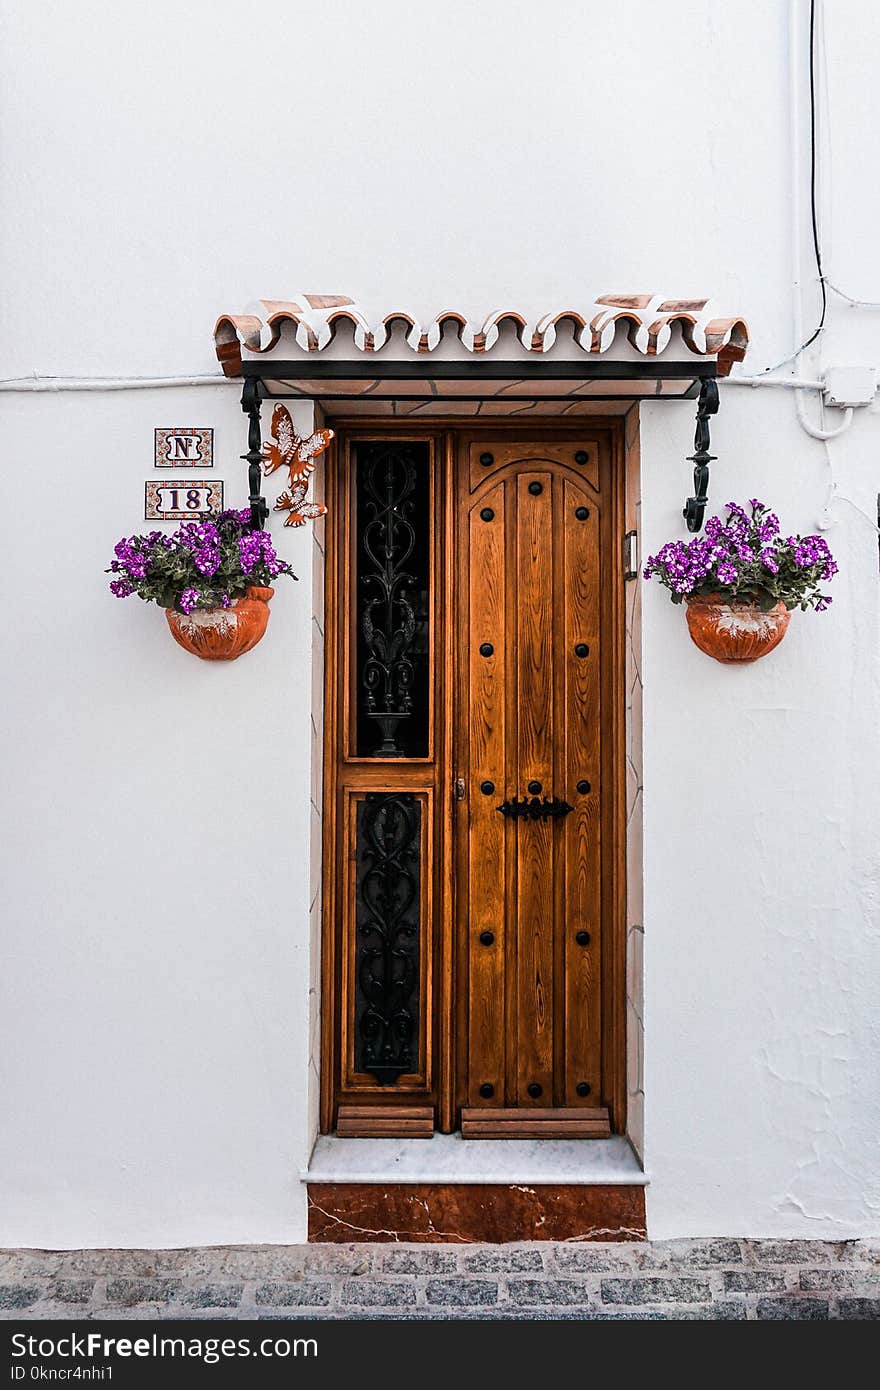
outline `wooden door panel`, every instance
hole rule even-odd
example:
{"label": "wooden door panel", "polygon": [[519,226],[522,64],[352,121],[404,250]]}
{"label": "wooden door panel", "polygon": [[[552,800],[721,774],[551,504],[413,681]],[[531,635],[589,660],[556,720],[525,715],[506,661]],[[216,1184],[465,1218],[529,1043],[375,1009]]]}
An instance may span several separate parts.
{"label": "wooden door panel", "polygon": [[[524,461],[536,467],[546,464],[556,467],[560,465],[576,467],[579,475],[589,483],[595,491],[599,491],[600,449],[596,441],[574,439],[564,444],[548,441],[538,442],[533,446],[521,437],[513,440],[496,440],[470,443],[467,447],[467,464],[470,490],[474,492],[489,478],[499,474],[508,475],[511,467]],[[586,462],[575,464],[575,455],[582,452],[587,454]]]}
{"label": "wooden door panel", "polygon": [[[599,616],[599,515],[586,488],[574,479],[562,479],[563,620],[564,736],[560,746],[563,793],[575,809],[563,823],[564,886],[565,918],[560,931],[564,987],[563,1106],[578,1104],[577,1086],[590,1085],[590,1096],[597,1091],[601,1048],[600,989],[601,923],[599,919],[601,859],[600,696],[601,642]],[[578,657],[575,649],[583,642],[589,649],[586,657]],[[577,938],[582,931],[590,935],[585,946]],[[589,791],[577,789],[587,781]]]}
{"label": "wooden door panel", "polygon": [[[479,1071],[468,1078],[468,1101],[478,1100],[480,1087],[492,1086],[495,1096],[503,1095],[505,1066],[505,955],[507,944],[504,915],[499,897],[499,882],[506,883],[506,822],[496,809],[506,793],[502,779],[508,756],[505,673],[507,660],[505,617],[507,569],[505,482],[484,493],[469,510],[468,583],[470,626],[475,638],[468,646],[469,731],[470,754],[469,801],[474,850],[468,860],[468,1003],[467,1028],[469,1053],[480,1059]],[[481,654],[479,648],[487,642],[494,649],[489,657]]]}
{"label": "wooden door panel", "polygon": [[[467,793],[467,832],[458,844],[467,864],[458,917],[468,940],[465,1101],[472,1110],[554,1112],[561,1126],[571,1125],[570,1109],[596,1107],[602,1092],[601,591],[600,451],[595,443],[477,440],[462,450],[461,504],[466,521],[468,609],[459,616],[459,658],[466,672],[461,695],[468,711],[460,757]],[[566,800],[574,809],[562,819],[502,819],[496,810],[500,800],[535,796]],[[487,799],[478,789],[489,779],[498,793]],[[492,948],[478,945],[484,930],[493,932]]]}
{"label": "wooden door panel", "polygon": [[[528,471],[516,476],[516,523],[514,538],[518,582],[515,594],[508,595],[507,622],[515,634],[515,669],[507,677],[516,694],[517,738],[512,794],[521,798],[527,794],[530,784],[540,784],[543,794],[553,795],[554,706],[552,478],[544,471]],[[519,1105],[547,1104],[553,1090],[554,936],[554,825],[553,821],[513,822],[518,868],[516,902],[506,905],[516,924],[517,968],[517,1064],[515,1099]],[[541,1088],[536,1095],[530,1095],[528,1088]]]}
{"label": "wooden door panel", "polygon": [[[603,423],[516,426],[508,420],[476,425],[358,424],[340,428],[327,460],[328,544],[327,552],[321,1129],[347,1135],[430,1135],[434,1124],[475,1137],[597,1137],[608,1132],[608,1101],[613,1100],[615,1130],[624,1123],[622,820],[622,590],[614,567],[621,506],[612,460],[623,461],[623,431]],[[424,749],[382,754],[371,726],[364,752],[355,722],[362,717],[364,634],[357,579],[364,511],[356,492],[363,449],[390,440],[427,476],[427,500],[411,514],[429,555],[429,573],[412,586],[425,596],[414,637],[428,653],[428,681],[417,703],[428,721]],[[572,806],[564,819],[516,819],[499,813],[500,804],[535,793]],[[371,810],[394,817],[364,859]],[[388,886],[372,901],[366,874],[392,868]],[[412,907],[397,898],[397,870],[415,884]],[[397,738],[416,726],[393,709]],[[415,988],[398,990],[395,972],[407,970]]]}

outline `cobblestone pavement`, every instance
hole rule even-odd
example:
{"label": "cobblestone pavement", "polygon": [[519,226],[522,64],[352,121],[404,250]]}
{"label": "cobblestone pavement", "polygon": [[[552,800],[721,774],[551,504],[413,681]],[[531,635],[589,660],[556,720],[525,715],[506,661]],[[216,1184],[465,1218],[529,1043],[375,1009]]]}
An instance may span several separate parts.
{"label": "cobblestone pavement", "polygon": [[880,1241],[746,1240],[712,1239],[638,1243],[537,1243],[496,1246],[373,1244],[195,1248],[179,1250],[0,1251],[0,1319],[187,1318],[451,1319],[456,1318],[526,1319],[777,1320],[877,1319],[880,1315]]}

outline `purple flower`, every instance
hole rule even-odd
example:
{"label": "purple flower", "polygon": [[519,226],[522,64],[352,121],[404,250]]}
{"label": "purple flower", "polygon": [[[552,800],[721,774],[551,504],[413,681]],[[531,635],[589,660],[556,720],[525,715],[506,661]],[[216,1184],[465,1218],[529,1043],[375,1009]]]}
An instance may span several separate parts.
{"label": "purple flower", "polygon": [[200,574],[209,577],[214,575],[220,564],[220,555],[219,550],[205,547],[193,550],[193,560],[196,568]]}
{"label": "purple flower", "polygon": [[707,520],[704,533],[688,542],[681,540],[668,542],[649,558],[644,569],[645,578],[657,577],[677,601],[691,593],[708,594],[722,587],[748,603],[764,603],[769,598],[782,600],[792,607],[799,605],[825,611],[831,599],[818,592],[818,583],[835,575],[838,568],[822,536],[780,536],[779,518],[755,497],[748,500],[751,516],[738,503],[727,503],[725,520],[716,516]]}
{"label": "purple flower", "polygon": [[262,547],[260,543],[260,532],[252,532],[241,537],[238,542],[238,546],[241,569],[244,575],[249,575],[262,556]]}
{"label": "purple flower", "polygon": [[774,551],[768,548],[761,551],[761,560],[764,568],[775,575],[779,572],[779,568]]}
{"label": "purple flower", "polygon": [[233,594],[243,587],[242,578],[263,586],[280,574],[293,574],[288,564],[278,558],[268,532],[253,529],[250,508],[225,511],[203,519],[182,522],[170,535],[156,530],[145,535],[123,538],[117,542],[108,571],[114,579],[113,593],[122,598],[135,591],[144,600],[167,604],[169,591],[180,596],[174,606],[182,613],[214,606],[233,607]]}
{"label": "purple flower", "polygon": [[151,562],[149,557],[139,553],[136,553],[131,556],[125,567],[133,578],[146,578],[151,566]]}

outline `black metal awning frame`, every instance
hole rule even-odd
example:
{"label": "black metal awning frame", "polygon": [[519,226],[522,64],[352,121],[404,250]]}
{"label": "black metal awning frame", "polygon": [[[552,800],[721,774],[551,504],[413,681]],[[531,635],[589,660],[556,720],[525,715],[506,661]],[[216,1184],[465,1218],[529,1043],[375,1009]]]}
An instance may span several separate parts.
{"label": "black metal awning frame", "polygon": [[[633,396],[639,400],[698,400],[693,454],[687,458],[694,466],[694,493],[686,500],[683,513],[691,533],[701,529],[708,499],[709,465],[716,457],[710,454],[709,417],[718,411],[717,362],[705,359],[696,364],[683,361],[536,361],[514,362],[480,358],[470,361],[430,361],[423,357],[414,361],[368,358],[353,361],[249,360],[241,364],[240,374],[244,379],[241,407],[248,418],[248,452],[241,457],[248,463],[249,501],[254,527],[262,529],[269,511],[261,492],[262,463],[260,413],[263,399],[316,399],[316,382],[373,381],[388,382],[390,390],[332,391],[333,400],[386,401],[400,397],[392,384],[429,380],[442,389],[428,392],[422,397],[407,392],[407,401],[443,399],[443,382],[474,383],[474,394],[456,391],[445,398],[464,402],[490,399],[478,384],[509,380],[519,383],[582,382],[657,381],[655,394]],[[536,398],[547,400],[621,401],[621,393],[575,397],[569,392],[544,390]],[[686,390],[672,396],[662,393],[662,381],[690,382]],[[295,382],[308,383],[308,389],[296,389]],[[290,384],[290,390],[274,383]]]}

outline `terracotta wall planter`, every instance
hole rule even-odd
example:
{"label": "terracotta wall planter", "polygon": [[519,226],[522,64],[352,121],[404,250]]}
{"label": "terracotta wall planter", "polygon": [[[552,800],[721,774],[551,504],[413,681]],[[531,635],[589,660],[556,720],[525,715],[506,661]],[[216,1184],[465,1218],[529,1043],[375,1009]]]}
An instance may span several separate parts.
{"label": "terracotta wall planter", "polygon": [[221,607],[195,611],[187,615],[172,609],[165,610],[170,631],[177,642],[187,651],[205,660],[233,660],[254,647],[264,635],[269,619],[269,600],[274,596],[274,588],[252,586],[247,589],[245,596],[235,599],[228,610]]}
{"label": "terracotta wall planter", "polygon": [[690,636],[699,649],[719,662],[728,664],[753,662],[768,654],[783,640],[792,615],[781,601],[766,613],[756,606],[728,601],[719,596],[686,597],[686,614]]}

